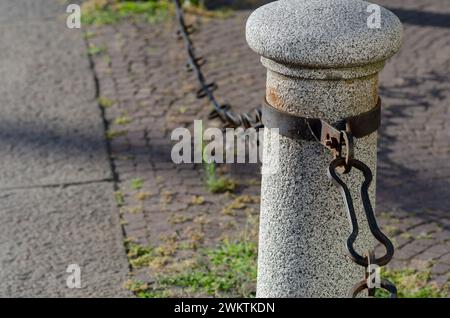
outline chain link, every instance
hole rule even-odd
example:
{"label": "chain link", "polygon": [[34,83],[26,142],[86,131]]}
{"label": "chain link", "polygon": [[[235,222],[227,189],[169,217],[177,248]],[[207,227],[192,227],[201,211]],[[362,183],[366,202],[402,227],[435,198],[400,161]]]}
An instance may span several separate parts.
{"label": "chain link", "polygon": [[218,87],[217,83],[207,81],[201,68],[206,62],[205,58],[196,56],[194,46],[190,36],[196,29],[191,25],[186,24],[180,0],[174,0],[174,5],[179,28],[177,34],[183,41],[188,57],[188,61],[186,67],[187,71],[194,73],[200,86],[196,94],[197,98],[208,98],[213,108],[208,117],[210,120],[217,118],[222,122],[224,128],[233,128],[242,127],[246,129],[249,128],[253,128],[258,129],[263,127],[261,120],[261,108],[259,107],[249,113],[245,113],[237,114],[232,112],[230,104],[220,104],[215,97],[214,92]]}
{"label": "chain link", "polygon": [[[373,178],[372,171],[367,165],[360,161],[353,158],[353,144],[347,144],[347,157],[342,157],[340,153],[331,163],[328,170],[328,175],[330,179],[341,191],[351,228],[351,232],[346,243],[346,247],[353,262],[365,268],[365,278],[353,286],[349,293],[349,297],[353,298],[359,295],[363,290],[367,289],[369,298],[375,296],[375,288],[372,284],[373,274],[379,275],[379,272],[373,272],[375,266],[379,268],[389,263],[394,254],[394,248],[392,243],[389,239],[380,229],[377,223],[370,199],[368,191]],[[353,167],[363,173],[364,180],[361,186],[361,199],[371,234],[385,247],[385,253],[383,256],[376,258],[373,250],[368,251],[365,255],[360,255],[354,247],[359,231],[359,227],[352,196],[348,187],[338,174],[338,168],[342,168],[341,173],[345,174],[350,172]],[[394,284],[385,279],[380,279],[379,284],[376,288],[381,288],[389,292],[391,298],[397,298],[397,290]],[[343,135],[349,135],[344,132]],[[344,138],[343,141],[348,140]]]}

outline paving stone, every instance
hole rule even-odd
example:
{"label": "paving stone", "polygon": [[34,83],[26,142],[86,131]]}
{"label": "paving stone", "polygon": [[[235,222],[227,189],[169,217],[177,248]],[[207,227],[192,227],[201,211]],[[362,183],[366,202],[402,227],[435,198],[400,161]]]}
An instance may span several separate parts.
{"label": "paving stone", "polygon": [[448,253],[446,254],[440,258],[440,262],[447,264],[449,264],[450,266],[450,253]]}
{"label": "paving stone", "polygon": [[430,247],[420,254],[415,257],[415,259],[426,260],[433,260],[441,258],[441,257],[449,252],[449,248],[448,244],[439,244]]}
{"label": "paving stone", "polygon": [[434,264],[431,270],[431,272],[433,275],[437,275],[448,274],[450,271],[450,265],[442,263],[438,263]]}
{"label": "paving stone", "polygon": [[450,277],[447,271],[447,274],[440,275],[436,276],[433,277],[433,282],[437,283],[438,286],[445,286],[447,284]]}
{"label": "paving stone", "polygon": [[426,237],[431,236],[432,233],[434,233],[439,230],[438,226],[436,224],[432,223],[428,223],[412,228],[414,229],[408,230],[408,234],[409,233],[415,237]]}
{"label": "paving stone", "polygon": [[431,240],[414,240],[396,251],[395,257],[398,259],[403,260],[411,260],[411,258],[424,251],[435,243],[435,241]]}
{"label": "paving stone", "polygon": [[[447,71],[450,66],[450,26],[448,1],[412,0],[407,2],[382,0],[377,2],[393,10],[404,23],[404,43],[400,53],[388,62],[380,78],[380,94],[383,100],[382,125],[379,132],[379,148],[377,190],[377,211],[389,212],[389,217],[379,216],[383,229],[395,229],[398,248],[392,266],[398,268],[414,261],[418,263],[429,257],[439,259],[440,264],[448,264],[450,218],[447,213],[450,209],[450,159],[448,131],[450,94],[450,77]],[[137,154],[139,158],[136,162],[113,158],[120,182],[118,186],[128,199],[136,193],[130,186],[130,179],[147,178],[145,190],[161,194],[165,191],[172,191],[174,210],[181,208],[195,196],[203,196],[207,204],[187,208],[194,213],[210,213],[215,218],[207,234],[212,245],[220,235],[220,229],[234,219],[220,214],[225,203],[232,201],[229,197],[213,195],[207,191],[202,178],[204,174],[201,165],[184,165],[173,168],[170,159],[171,146],[170,131],[179,126],[192,128],[192,119],[205,119],[210,111],[207,101],[195,99],[196,84],[193,75],[183,72],[186,56],[181,43],[173,40],[177,25],[170,23],[150,25],[125,22],[115,25],[96,29],[96,36],[89,40],[107,46],[111,62],[111,72],[103,72],[101,55],[94,60],[100,86],[100,94],[118,101],[116,105],[106,110],[106,118],[111,122],[125,111],[133,118],[138,119],[127,125],[130,131],[140,131],[125,138],[112,139],[111,146],[123,156]],[[217,96],[220,101],[229,102],[237,112],[248,111],[257,106],[265,90],[265,70],[260,64],[259,57],[248,49],[243,32],[249,11],[237,11],[233,18],[204,20],[192,36],[195,44],[209,62],[202,68],[209,79],[215,79],[219,85]],[[158,244],[160,236],[170,235],[179,229],[188,227],[191,223],[173,225],[169,220],[171,213],[160,204],[161,197],[144,200],[144,220],[151,244]],[[259,169],[246,164],[242,169],[230,168],[229,173],[241,183],[248,179],[260,179]],[[242,185],[242,193],[259,194],[260,184]],[[448,267],[439,265],[435,271],[448,273]],[[431,233],[431,239],[416,239],[423,233]],[[245,223],[244,218],[236,217],[235,223]],[[131,227],[126,234],[133,237]],[[125,204],[136,204],[131,199]],[[129,81],[132,74],[136,80]]]}

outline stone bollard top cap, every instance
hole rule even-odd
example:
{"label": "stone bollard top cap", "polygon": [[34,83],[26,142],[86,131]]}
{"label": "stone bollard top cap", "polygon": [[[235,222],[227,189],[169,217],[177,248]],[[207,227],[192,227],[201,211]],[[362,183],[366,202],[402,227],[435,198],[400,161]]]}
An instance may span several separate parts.
{"label": "stone bollard top cap", "polygon": [[402,26],[398,18],[389,10],[367,2],[358,0],[279,0],[265,5],[254,11],[248,19],[246,29],[247,42],[252,49],[264,57],[283,64],[290,64],[314,68],[327,68],[360,66],[386,60],[397,52],[401,46],[402,36]]}

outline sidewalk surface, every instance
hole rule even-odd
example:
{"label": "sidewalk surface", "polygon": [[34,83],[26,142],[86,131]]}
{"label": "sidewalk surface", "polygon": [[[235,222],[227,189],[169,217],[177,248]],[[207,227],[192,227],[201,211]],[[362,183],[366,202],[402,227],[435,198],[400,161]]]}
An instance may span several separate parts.
{"label": "sidewalk surface", "polygon": [[[128,296],[122,287],[129,271],[124,245],[124,239],[145,246],[161,247],[164,252],[160,269],[130,268],[135,278],[148,282],[160,271],[192,258],[197,248],[214,245],[229,237],[255,234],[259,210],[259,167],[255,165],[232,165],[221,171],[239,184],[234,194],[211,194],[205,187],[204,170],[201,166],[175,165],[170,160],[172,145],[170,134],[175,127],[192,127],[194,119],[207,119],[210,107],[207,101],[195,99],[196,84],[193,75],[184,71],[186,57],[182,44],[175,39],[176,25],[171,21],[154,24],[126,22],[97,28],[88,26],[88,45],[98,49],[91,69],[82,32],[67,29],[63,15],[65,9],[52,0],[0,1],[0,184],[0,296]],[[450,270],[450,10],[447,0],[405,1],[378,1],[398,14],[405,26],[404,47],[387,65],[380,79],[383,114],[379,143],[379,164],[377,186],[377,214],[383,229],[393,240],[397,248],[391,268],[431,268],[432,280],[440,284],[448,282]],[[265,71],[256,55],[248,49],[244,35],[245,23],[250,11],[236,11],[232,17],[225,19],[199,19],[193,38],[197,51],[208,60],[204,68],[207,78],[218,83],[217,96],[221,102],[229,102],[236,112],[248,111],[258,105],[264,95]],[[69,290],[65,283],[67,266],[73,263],[81,265],[83,289]],[[114,198],[120,196],[120,210]],[[100,111],[97,99],[105,106]],[[104,122],[108,131],[106,141]]]}
{"label": "sidewalk surface", "polygon": [[[96,99],[95,84],[81,30],[68,30],[64,17],[65,7],[53,0],[1,0],[0,5],[0,230],[0,297],[27,297],[127,296],[122,286],[127,277],[128,267],[118,216],[114,201],[112,175],[105,145],[103,121]],[[70,264],[78,264],[81,269],[81,289],[69,289],[65,283],[69,274],[65,271]]]}

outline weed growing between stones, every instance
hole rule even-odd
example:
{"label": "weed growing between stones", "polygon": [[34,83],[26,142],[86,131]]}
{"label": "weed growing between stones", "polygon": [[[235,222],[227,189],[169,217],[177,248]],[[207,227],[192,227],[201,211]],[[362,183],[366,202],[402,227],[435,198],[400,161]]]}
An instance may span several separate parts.
{"label": "weed growing between stones", "polygon": [[195,205],[203,205],[205,202],[205,198],[202,196],[193,196],[191,199],[191,200],[190,204]]}
{"label": "weed growing between stones", "polygon": [[215,193],[233,192],[236,188],[236,183],[235,181],[223,176],[219,177],[217,176],[216,167],[215,163],[204,163],[205,173],[205,178],[207,187],[210,192]]}
{"label": "weed growing between stones", "polygon": [[[234,242],[224,241],[222,245],[212,248],[206,248],[198,251],[198,257],[194,260],[187,260],[172,267],[173,273],[160,273],[153,284],[148,284],[141,281],[131,280],[125,283],[125,287],[135,293],[140,298],[155,298],[181,295],[199,295],[219,297],[254,297],[256,282],[256,261],[257,247],[255,242]],[[129,253],[130,263],[136,267],[146,266],[157,260],[155,250],[142,247],[133,246]]]}
{"label": "weed growing between stones", "polygon": [[119,208],[123,206],[125,203],[124,196],[123,192],[119,191],[117,191],[113,194],[115,195],[115,199],[116,203]]}
{"label": "weed growing between stones", "polygon": [[126,245],[128,251],[127,255],[130,263],[133,267],[137,267],[148,266],[153,259],[154,255],[154,249],[151,247],[145,247],[140,245],[133,242],[127,242]]}
{"label": "weed growing between stones", "polygon": [[160,1],[156,0],[140,1],[103,0],[87,0],[82,6],[82,23],[96,25],[114,24],[125,18],[154,23],[165,19],[168,15],[170,5],[170,1]]}
{"label": "weed growing between stones", "polygon": [[90,44],[88,48],[88,54],[92,56],[99,55],[105,52],[106,52],[106,48],[104,46],[100,47],[96,46],[92,44]]}
{"label": "weed growing between stones", "polygon": [[140,190],[143,186],[144,181],[143,180],[139,178],[136,178],[131,180],[131,188],[134,190]]}
{"label": "weed growing between stones", "polygon": [[[395,270],[390,270],[382,269],[381,275],[392,282],[397,286],[399,298],[443,298],[447,297],[449,290],[449,283],[443,286],[439,286],[436,284],[430,284],[431,273],[429,269],[421,271],[405,268],[407,269]],[[381,290],[377,290],[376,295],[377,298],[384,298],[388,297],[388,292]]]}
{"label": "weed growing between stones", "polygon": [[106,109],[114,105],[114,101],[102,96],[101,95],[98,99],[98,102],[101,107]]}
{"label": "weed growing between stones", "polygon": [[254,196],[244,195],[242,196],[238,196],[230,203],[225,206],[224,207],[221,212],[223,214],[233,216],[235,215],[237,210],[245,210],[249,207],[246,205],[252,203],[256,204],[260,202],[260,197],[258,196]]}
{"label": "weed growing between stones", "polygon": [[111,140],[118,137],[127,135],[128,131],[124,130],[108,130],[105,137],[109,140]]}
{"label": "weed growing between stones", "polygon": [[117,117],[114,121],[114,124],[119,125],[126,125],[132,122],[132,119],[127,115]]}
{"label": "weed growing between stones", "polygon": [[[232,240],[226,239],[214,247],[203,247],[196,249],[192,245],[177,243],[175,239],[168,239],[160,246],[156,248],[143,246],[130,242],[127,243],[128,257],[132,266],[136,268],[149,268],[156,275],[151,283],[131,279],[125,283],[125,287],[134,292],[137,297],[146,298],[177,297],[198,297],[202,296],[225,297],[254,297],[256,292],[257,258],[257,218],[248,214],[247,225],[242,233]],[[429,269],[422,270],[406,269],[399,270],[383,270],[382,275],[397,285],[400,298],[432,298],[447,297],[448,293],[449,283],[444,286],[440,286],[430,283],[431,274]],[[175,255],[177,251],[188,251],[195,251],[194,257],[179,260]],[[256,198],[243,196],[242,199],[237,198],[234,202],[255,202]],[[385,291],[378,290],[375,297],[382,298],[389,296]]]}
{"label": "weed growing between stones", "polygon": [[140,201],[144,201],[154,196],[154,193],[146,191],[139,191],[139,192],[135,194],[135,198]]}
{"label": "weed growing between stones", "polygon": [[239,242],[231,243],[226,240],[223,244],[215,248],[205,249],[200,252],[199,258],[192,271],[182,273],[170,276],[160,278],[160,285],[170,285],[185,288],[191,292],[200,292],[212,296],[219,297],[227,295],[234,295],[244,297],[255,297],[256,271],[256,260],[257,248],[255,242]]}

